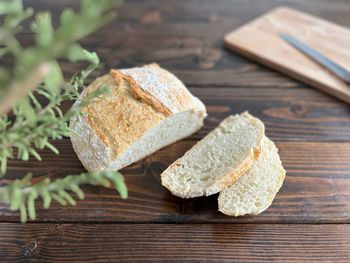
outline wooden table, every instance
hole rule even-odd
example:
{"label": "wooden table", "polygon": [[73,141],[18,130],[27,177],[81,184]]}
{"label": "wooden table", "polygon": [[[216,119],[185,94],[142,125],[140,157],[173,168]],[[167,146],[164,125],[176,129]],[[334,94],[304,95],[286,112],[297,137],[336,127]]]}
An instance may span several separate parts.
{"label": "wooden table", "polygon": [[[232,53],[224,48],[222,38],[228,31],[281,4],[294,7],[350,27],[350,2],[346,0],[268,0],[222,0],[140,1],[128,0],[119,11],[119,19],[83,41],[86,47],[97,51],[107,68],[121,68],[155,62],[175,73],[189,88],[197,96],[206,103],[209,114],[203,129],[194,135],[170,146],[122,170],[126,178],[130,197],[123,202],[114,190],[97,187],[86,187],[87,197],[75,207],[62,207],[56,204],[49,210],[38,209],[38,220],[23,225],[18,222],[18,215],[1,204],[0,211],[0,261],[45,261],[49,260],[66,261],[197,261],[279,261],[298,262],[315,261],[350,262],[350,107],[338,100]],[[277,143],[287,174],[285,182],[271,207],[261,215],[235,218],[222,215],[217,210],[217,195],[186,200],[172,196],[160,183],[159,175],[164,169],[219,123],[224,117],[247,110],[265,121],[267,135]],[[48,176],[57,178],[69,173],[74,174],[84,171],[68,139],[54,142],[61,152],[59,157],[48,151],[43,151],[43,162],[21,162],[16,160],[9,162],[9,174],[5,179],[15,179],[30,169],[39,179]],[[57,15],[63,7],[78,4],[70,1],[37,1],[25,1],[37,9],[49,9]],[[64,65],[67,73],[78,70],[77,66]],[[23,33],[22,37],[25,42],[28,35]]]}

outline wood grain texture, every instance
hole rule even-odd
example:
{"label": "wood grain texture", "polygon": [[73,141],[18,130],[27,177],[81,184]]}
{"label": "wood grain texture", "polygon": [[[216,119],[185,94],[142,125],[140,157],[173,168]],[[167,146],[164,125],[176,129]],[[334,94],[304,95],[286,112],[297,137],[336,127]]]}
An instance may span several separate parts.
{"label": "wood grain texture", "polygon": [[[38,202],[37,222],[24,225],[18,223],[18,216],[0,203],[0,261],[11,262],[90,261],[103,262],[146,261],[153,262],[206,261],[249,262],[260,261],[313,262],[318,261],[349,262],[350,184],[350,110],[348,105],[307,86],[250,61],[223,48],[223,36],[229,31],[282,4],[303,10],[346,26],[350,26],[349,0],[222,0],[218,1],[198,0],[161,1],[155,0],[127,0],[120,9],[118,19],[82,41],[83,46],[98,53],[105,66],[95,77],[106,72],[111,68],[123,68],[155,62],[175,73],[207,105],[209,115],[202,130],[189,138],[163,149],[123,170],[130,193],[129,199],[122,201],[113,189],[98,187],[84,187],[86,199],[78,202],[77,207],[62,207],[54,203],[50,210],[43,210]],[[268,136],[277,142],[287,173],[287,178],[273,205],[262,215],[237,218],[227,217],[217,211],[217,195],[209,197],[186,200],[172,196],[160,183],[159,174],[170,164],[218,124],[225,116],[247,110],[265,121]],[[33,172],[36,181],[47,177],[55,178],[84,171],[72,148],[69,139],[53,142],[62,153],[57,156],[47,150],[42,151],[43,161],[22,162],[15,160],[9,161],[9,174],[1,179],[1,184],[10,182],[29,171]],[[39,10],[51,10],[55,23],[63,7],[77,8],[78,0],[47,1],[43,0],[28,0],[23,3]],[[66,76],[82,69],[84,65],[61,62]],[[32,43],[32,35],[26,31],[18,36],[27,46]],[[12,62],[4,58],[2,64],[11,66]],[[67,109],[69,103],[62,106]]]}
{"label": "wood grain texture", "polygon": [[290,34],[320,52],[327,57],[342,66],[350,70],[350,56],[348,52],[350,48],[350,30],[327,21],[296,10],[284,7],[280,7],[231,32],[225,36],[225,42],[228,47],[233,50],[272,68],[313,86],[348,103],[350,102],[350,88],[345,82],[286,42],[278,35],[282,34]]}
{"label": "wood grain texture", "polygon": [[43,262],[51,261],[68,262],[179,262],[268,262],[272,261],[281,262],[348,262],[350,255],[350,225],[252,225],[240,224],[236,225],[214,224],[176,225],[170,224],[102,224],[65,224],[61,225],[47,224],[29,224],[25,226],[16,224],[2,224],[0,226],[0,254],[1,260],[12,262],[34,261]]}
{"label": "wood grain texture", "polygon": [[339,102],[338,100],[312,89],[294,88],[283,89],[277,88],[260,88],[246,87],[224,88],[190,88],[190,90],[206,104],[209,115],[205,122],[205,127],[191,138],[200,139],[219,124],[225,117],[231,114],[236,114],[247,110],[252,114],[258,117],[265,123],[267,135],[276,141],[346,141],[350,139],[349,105]]}
{"label": "wood grain texture", "polygon": [[[188,85],[199,85],[204,87],[221,85],[230,86],[254,86],[265,87],[269,86],[284,87],[299,86],[299,83],[245,59],[223,48],[223,37],[226,33],[277,6],[282,5],[294,7],[346,26],[350,26],[350,19],[347,0],[330,1],[326,0],[297,1],[291,0],[265,0],[261,1],[249,0],[220,0],[219,2],[207,0],[175,1],[171,3],[160,3],[156,0],[148,0],[145,4],[141,1],[130,0],[125,2],[119,11],[119,17],[109,25],[83,40],[82,43],[87,47],[97,52],[106,66],[104,72],[110,68],[122,68],[145,64],[155,61],[176,74]],[[53,10],[55,19],[64,7],[77,6],[78,0],[72,1],[67,0],[59,1],[31,0],[24,3],[41,10]],[[65,64],[65,72],[71,74],[83,66]],[[144,18],[153,14],[158,14],[159,18],[155,20]]]}
{"label": "wood grain texture", "polygon": [[[187,150],[197,142],[187,139],[167,147],[144,159],[122,170],[125,176],[129,191],[129,199],[121,200],[114,190],[100,187],[85,187],[87,194],[85,201],[78,201],[77,207],[62,207],[54,203],[51,210],[39,209],[37,221],[64,222],[170,222],[203,222],[248,223],[350,223],[350,143],[290,142],[280,142],[276,144],[280,151],[281,159],[287,171],[287,176],[283,186],[272,205],[267,211],[258,216],[249,216],[237,218],[225,216],[217,211],[217,194],[206,198],[182,199],[171,195],[160,183],[160,173]],[[69,174],[76,174],[84,170],[68,141],[59,141],[55,143],[61,154],[57,156],[47,151],[43,152],[43,162],[32,161],[24,163],[13,161],[9,162],[10,178],[14,179],[20,176],[26,171],[33,171],[38,180],[48,176],[55,178]],[[18,222],[18,214],[11,212],[6,206],[0,206],[1,221]],[[42,204],[38,203],[38,209]]]}
{"label": "wood grain texture", "polygon": [[[207,108],[208,116],[205,120],[205,124],[203,128],[187,139],[201,139],[205,135],[212,130],[226,117],[232,114],[240,113],[247,110],[253,115],[258,117],[265,123],[267,135],[275,141],[350,141],[350,116],[349,118],[350,107],[336,99],[320,92],[314,89],[302,88],[297,88],[253,87],[210,87],[206,88],[189,86],[190,91],[204,102]],[[64,103],[61,108],[65,110],[72,105],[70,103]]]}

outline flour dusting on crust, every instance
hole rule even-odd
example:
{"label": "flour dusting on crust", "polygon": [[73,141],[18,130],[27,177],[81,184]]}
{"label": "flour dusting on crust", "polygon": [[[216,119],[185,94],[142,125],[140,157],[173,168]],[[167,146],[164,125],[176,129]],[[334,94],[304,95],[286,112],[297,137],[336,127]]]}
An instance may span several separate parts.
{"label": "flour dusting on crust", "polygon": [[133,78],[138,85],[142,89],[153,96],[159,101],[167,108],[173,113],[176,113],[191,109],[192,108],[199,108],[199,110],[204,110],[205,108],[203,104],[194,98],[184,85],[179,79],[169,72],[161,68],[156,64],[151,64],[146,66],[119,70],[124,74],[128,75]]}

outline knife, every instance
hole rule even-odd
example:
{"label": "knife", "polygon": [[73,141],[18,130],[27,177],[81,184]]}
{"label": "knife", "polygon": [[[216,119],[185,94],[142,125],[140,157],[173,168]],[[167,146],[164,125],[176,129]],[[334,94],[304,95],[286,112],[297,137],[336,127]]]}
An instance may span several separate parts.
{"label": "knife", "polygon": [[292,36],[288,34],[280,34],[279,36],[285,41],[318,63],[346,82],[348,84],[350,84],[350,71],[349,71],[340,65],[323,55],[319,52],[314,49],[293,36]]}

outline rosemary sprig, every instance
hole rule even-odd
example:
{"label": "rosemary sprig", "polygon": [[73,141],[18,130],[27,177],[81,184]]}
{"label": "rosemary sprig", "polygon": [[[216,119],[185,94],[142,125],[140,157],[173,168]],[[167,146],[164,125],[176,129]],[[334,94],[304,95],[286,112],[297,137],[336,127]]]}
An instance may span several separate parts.
{"label": "rosemary sprig", "polygon": [[[117,0],[81,0],[81,6],[79,10],[65,9],[60,16],[58,26],[54,29],[51,14],[47,11],[35,13],[31,8],[23,9],[22,0],[0,0],[0,16],[2,16],[0,28],[0,58],[14,61],[14,67],[0,66],[0,177],[6,175],[8,159],[16,158],[26,161],[32,156],[41,161],[40,149],[48,148],[58,155],[58,149],[50,143],[50,139],[59,139],[69,136],[68,122],[71,117],[80,113],[81,107],[94,102],[95,98],[108,94],[108,87],[103,87],[91,93],[76,104],[63,112],[61,106],[63,102],[77,99],[81,90],[85,87],[86,78],[99,66],[99,59],[96,53],[85,50],[77,41],[93,32],[113,19],[116,15],[114,8],[121,3]],[[12,210],[20,212],[22,223],[27,220],[28,214],[30,219],[35,219],[35,200],[39,197],[43,198],[45,208],[49,207],[52,199],[63,205],[69,204],[76,205],[69,191],[76,193],[79,198],[85,197],[79,185],[86,184],[109,186],[112,181],[122,198],[126,198],[127,192],[122,175],[111,171],[94,174],[85,173],[78,175],[69,175],[63,178],[52,181],[48,178],[38,183],[31,185],[31,174],[6,185],[0,185],[0,201],[9,205]],[[84,61],[90,62],[90,66],[85,70],[74,75],[69,82],[65,82],[59,63],[62,58],[71,62]],[[17,33],[21,31],[21,24],[26,18],[31,20],[30,26],[35,42],[33,46],[23,47],[16,37]]]}
{"label": "rosemary sprig", "polygon": [[110,187],[112,182],[123,199],[127,198],[128,193],[125,185],[123,176],[119,173],[107,171],[93,174],[83,173],[79,175],[69,175],[61,179],[57,179],[52,182],[48,177],[35,185],[31,185],[31,174],[27,174],[24,178],[15,181],[6,187],[0,188],[0,201],[10,205],[10,209],[15,211],[19,210],[20,214],[21,222],[26,222],[28,217],[33,220],[36,218],[35,202],[40,196],[43,201],[43,205],[45,209],[49,208],[52,201],[53,200],[64,206],[68,204],[75,206],[76,202],[71,194],[72,192],[76,194],[79,199],[84,199],[85,195],[80,186],[84,184],[96,185],[106,187]]}

